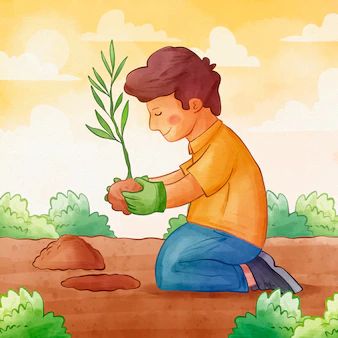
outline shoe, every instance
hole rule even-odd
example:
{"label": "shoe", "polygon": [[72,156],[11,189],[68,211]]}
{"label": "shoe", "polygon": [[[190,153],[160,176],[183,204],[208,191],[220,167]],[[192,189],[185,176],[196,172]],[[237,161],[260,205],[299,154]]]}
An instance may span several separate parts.
{"label": "shoe", "polygon": [[284,269],[275,265],[275,261],[270,255],[263,251],[252,261],[246,264],[250,269],[253,275],[256,282],[256,287],[250,288],[253,290],[268,290],[281,289],[282,292],[293,291],[291,292],[296,293],[301,292],[302,288],[294,278]]}

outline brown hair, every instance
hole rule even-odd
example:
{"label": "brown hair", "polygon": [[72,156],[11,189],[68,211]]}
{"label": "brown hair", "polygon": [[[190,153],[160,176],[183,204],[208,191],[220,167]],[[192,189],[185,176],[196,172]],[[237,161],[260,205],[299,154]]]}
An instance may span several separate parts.
{"label": "brown hair", "polygon": [[210,109],[215,116],[221,114],[221,104],[218,91],[221,78],[217,72],[213,71],[215,64],[210,64],[210,60],[205,57],[201,60],[194,52],[184,47],[173,47],[169,46],[160,49],[153,53],[147,60],[147,66],[138,68],[130,72],[127,76],[124,88],[125,92],[133,96],[137,97],[139,101],[146,102],[160,96],[165,96],[174,93],[176,99],[181,100],[183,109],[189,109],[189,99],[194,98],[198,98],[202,100],[203,106]]}

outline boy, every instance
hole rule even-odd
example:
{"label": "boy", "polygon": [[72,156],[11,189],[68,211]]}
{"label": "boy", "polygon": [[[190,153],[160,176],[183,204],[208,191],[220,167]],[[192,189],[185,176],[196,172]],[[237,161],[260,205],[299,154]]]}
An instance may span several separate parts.
{"label": "boy", "polygon": [[[136,69],[128,74],[124,88],[127,93],[146,103],[150,116],[149,125],[150,129],[160,131],[165,139],[172,142],[185,138],[189,141],[189,152],[192,157],[180,166],[179,170],[163,176],[148,179],[144,177],[135,179],[143,188],[138,192],[123,192],[129,213],[145,215],[190,203],[186,223],[171,234],[163,244],[158,255],[155,268],[156,282],[159,288],[165,290],[216,291],[248,292],[249,288],[262,290],[280,288],[284,291],[300,292],[301,287],[284,269],[275,266],[273,259],[262,250],[266,238],[267,218],[266,193],[260,169],[241,139],[217,117],[221,112],[221,104],[218,91],[221,78],[207,58],[201,59],[189,49],[182,47],[164,47],[152,54],[148,59],[147,66]],[[119,181],[111,186],[108,199],[114,210],[123,210],[118,207],[121,203],[113,192],[119,189]]]}

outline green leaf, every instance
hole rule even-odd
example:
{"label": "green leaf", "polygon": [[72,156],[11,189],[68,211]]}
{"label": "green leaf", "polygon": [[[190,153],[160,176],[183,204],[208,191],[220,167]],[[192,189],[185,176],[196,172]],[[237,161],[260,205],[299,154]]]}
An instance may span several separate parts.
{"label": "green leaf", "polygon": [[113,83],[114,83],[116,79],[122,70],[123,67],[128,57],[125,57],[119,65],[117,69],[113,79]]}
{"label": "green leaf", "polygon": [[101,50],[101,58],[110,76],[112,76],[112,72],[108,63],[103,52]]}
{"label": "green leaf", "polygon": [[123,99],[123,93],[121,93],[118,98],[115,104],[114,111],[115,112],[117,110],[121,103]]}
{"label": "green leaf", "polygon": [[93,71],[95,75],[96,78],[103,88],[108,92],[108,90],[105,83],[102,78],[97,72],[93,66]]}
{"label": "green leaf", "polygon": [[97,119],[100,124],[105,130],[112,138],[112,139],[116,140],[116,139],[112,131],[112,130],[108,124],[100,114],[95,110],[96,115]]}
{"label": "green leaf", "polygon": [[107,94],[96,82],[92,79],[91,78],[89,75],[88,78],[90,82],[92,85],[93,86],[98,90],[105,94]]}
{"label": "green leaf", "polygon": [[94,134],[99,137],[107,139],[113,139],[111,135],[110,135],[106,132],[102,130],[95,128],[91,127],[88,125],[85,126]]}
{"label": "green leaf", "polygon": [[123,136],[124,131],[127,121],[129,113],[129,100],[128,100],[125,105],[123,109],[121,120],[121,133]]}
{"label": "green leaf", "polygon": [[94,98],[98,105],[105,111],[106,111],[104,105],[102,101],[98,95],[95,91],[93,87],[91,85],[91,90]]}
{"label": "green leaf", "polygon": [[115,63],[115,53],[113,40],[111,40],[110,45],[109,51],[110,53],[110,59],[112,71],[112,75],[114,73]]}

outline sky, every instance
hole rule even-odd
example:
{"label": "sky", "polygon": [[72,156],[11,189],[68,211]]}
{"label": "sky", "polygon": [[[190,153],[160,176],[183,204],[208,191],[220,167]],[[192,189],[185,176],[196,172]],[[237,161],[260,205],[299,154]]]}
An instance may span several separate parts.
{"label": "sky", "polygon": [[[97,138],[89,133],[84,124],[98,126],[94,113],[95,107],[87,77],[92,74],[92,66],[104,75],[100,51],[107,53],[110,39],[114,40],[118,60],[129,57],[115,86],[116,96],[122,91],[126,73],[144,65],[151,54],[164,46],[183,46],[191,49],[201,57],[208,56],[221,76],[220,94],[222,102],[221,119],[243,139],[261,168],[267,189],[287,195],[292,211],[298,196],[315,191],[328,194],[338,201],[338,1],[311,0],[306,2],[294,0],[185,1],[173,0],[169,2],[147,1],[45,1],[1,0],[0,5],[0,197],[4,192],[19,193],[28,199],[31,213],[45,213],[49,207],[49,198],[68,189],[88,195],[92,210],[107,214],[112,228],[118,237],[161,237],[166,230],[168,218],[186,212],[186,207],[171,209],[163,213],[149,216],[126,216],[112,211],[103,199],[105,188],[115,176],[125,176],[125,166],[121,150],[115,143]],[[143,175],[156,176],[176,170],[179,164],[188,159],[187,141],[168,143],[157,133],[148,129],[148,114],[145,104],[130,96],[130,114],[125,136],[131,160],[134,176]]]}

